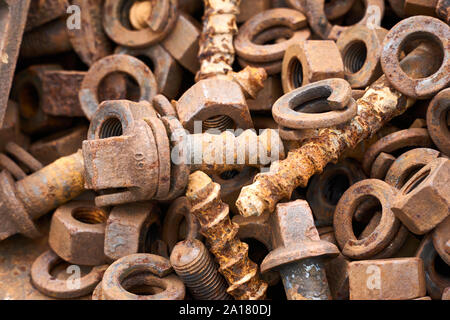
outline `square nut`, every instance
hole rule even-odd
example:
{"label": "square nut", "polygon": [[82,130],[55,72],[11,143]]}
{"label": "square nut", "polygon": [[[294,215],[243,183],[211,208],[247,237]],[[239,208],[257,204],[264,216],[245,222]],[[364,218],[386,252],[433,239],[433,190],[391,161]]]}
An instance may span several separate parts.
{"label": "square nut", "polygon": [[448,187],[450,183],[450,160],[445,158],[437,158],[424,167],[409,179],[397,195],[392,207],[394,213],[410,231],[416,234],[424,234],[433,229],[449,215],[450,211],[450,188]]}
{"label": "square nut", "polygon": [[350,300],[408,300],[424,296],[426,292],[426,287],[423,263],[421,259],[416,257],[412,258],[398,258],[374,260],[364,260],[351,262],[348,267],[350,294]]}
{"label": "square nut", "polygon": [[292,45],[287,49],[284,55],[281,72],[283,89],[285,93],[289,92],[304,85],[321,80],[332,78],[344,78],[344,67],[340,52],[335,42],[331,40],[309,40]]}

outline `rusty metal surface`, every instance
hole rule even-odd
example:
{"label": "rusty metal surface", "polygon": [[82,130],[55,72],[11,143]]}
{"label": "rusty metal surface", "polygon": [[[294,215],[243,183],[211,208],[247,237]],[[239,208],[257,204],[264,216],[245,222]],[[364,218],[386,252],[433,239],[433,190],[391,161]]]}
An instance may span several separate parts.
{"label": "rusty metal surface", "polygon": [[189,239],[177,243],[173,249],[170,257],[170,261],[175,271],[189,290],[194,298],[200,300],[229,300],[232,298],[226,293],[227,285],[222,275],[218,272],[218,268],[205,246],[201,241],[194,239]]}
{"label": "rusty metal surface", "polygon": [[284,93],[288,93],[294,89],[316,81],[334,78],[344,78],[344,67],[340,53],[334,41],[322,40],[308,40],[303,42],[297,43],[290,46],[286,49],[283,59],[282,68],[281,72],[283,89]]}
{"label": "rusty metal surface", "polygon": [[350,294],[350,300],[408,300],[424,296],[426,292],[424,268],[422,260],[417,258],[396,258],[394,259],[368,260],[351,262],[348,267],[349,274]]}
{"label": "rusty metal surface", "polygon": [[450,197],[448,185],[450,182],[450,161],[446,158],[438,158],[433,160],[422,168],[409,179],[400,190],[392,204],[392,209],[395,214],[408,228],[412,232],[416,234],[424,234],[432,230],[450,214]]}
{"label": "rusty metal surface", "polygon": [[[285,160],[278,162],[276,172],[268,172],[257,175],[252,185],[243,188],[236,204],[241,214],[245,216],[259,215],[266,211],[273,211],[276,203],[284,198],[288,198],[294,189],[299,186],[305,186],[312,175],[322,171],[328,162],[335,161],[346,149],[351,148],[380,129],[389,119],[404,112],[413,102],[394,89],[383,76],[368,88],[364,96],[357,101],[358,113],[349,123],[343,126],[327,128],[320,131],[318,137],[307,140],[300,148],[290,151]],[[433,52],[424,46],[419,46],[402,61],[403,67],[410,72],[418,74],[425,74],[430,66],[425,63],[427,55],[432,60]],[[415,67],[417,60],[424,61],[420,68]]]}
{"label": "rusty metal surface", "polygon": [[210,247],[210,252],[215,256],[220,267],[219,271],[225,278],[229,285],[227,292],[236,299],[241,300],[256,300],[265,299],[267,284],[260,279],[257,265],[248,258],[248,245],[240,241],[237,236],[238,226],[230,220],[228,212],[228,206],[220,200],[220,186],[212,181],[206,174],[200,171],[196,171],[189,176],[189,182],[186,195],[191,203],[191,211],[197,218],[201,227],[201,232],[205,237]]}
{"label": "rusty metal surface", "polygon": [[446,114],[450,109],[450,89],[444,89],[436,95],[430,103],[427,111],[426,120],[427,128],[431,138],[436,145],[439,149],[441,151],[448,156],[450,156],[450,132],[448,128],[448,121],[445,120]]}
{"label": "rusty metal surface", "polygon": [[0,6],[0,55],[1,60],[0,65],[0,127],[2,126],[8,102],[9,92],[11,88],[13,76],[22,39],[22,35],[25,27],[30,0],[21,0],[19,1],[9,0],[3,2]]}
{"label": "rusty metal surface", "polygon": [[270,222],[272,233],[272,242],[273,250],[266,256],[261,264],[261,271],[263,273],[272,269],[277,269],[280,273],[288,300],[327,300],[332,298],[328,286],[325,270],[324,262],[338,255],[339,251],[335,245],[327,241],[320,240],[319,234],[314,225],[313,216],[308,204],[305,200],[297,200],[289,203],[278,204],[275,213],[271,215]]}
{"label": "rusty metal surface", "polygon": [[150,101],[157,93],[157,84],[154,76],[151,70],[141,61],[135,57],[123,54],[116,54],[105,57],[99,60],[92,65],[83,80],[78,94],[82,110],[83,110],[86,117],[91,120],[95,112],[99,108],[98,89],[101,82],[107,75],[118,72],[124,73],[133,77],[139,87],[139,101]]}
{"label": "rusty metal surface", "polygon": [[102,249],[109,260],[114,261],[131,254],[146,252],[151,251],[151,239],[157,239],[160,227],[159,215],[160,213],[158,208],[154,203],[148,202],[140,202],[113,207],[106,222],[104,245],[102,245]]}
{"label": "rusty metal surface", "polygon": [[[93,201],[71,201],[56,209],[52,217],[49,235],[49,245],[56,255],[68,262],[74,264],[95,266],[103,264],[107,261],[104,252],[105,232],[106,222],[108,218],[108,211],[101,208],[95,207]],[[48,263],[53,263],[51,258]]]}
{"label": "rusty metal surface", "polygon": [[[419,16],[415,16],[403,20],[391,29],[383,41],[383,50],[380,59],[382,68],[385,74],[387,79],[395,89],[408,96],[417,99],[423,99],[431,97],[440,90],[448,86],[450,79],[450,60],[449,49],[450,27],[445,23],[433,17]],[[423,77],[417,78],[412,77],[405,72],[400,65],[399,58],[400,53],[410,39],[417,39],[418,35],[421,39],[429,40],[437,45],[438,54],[442,56],[442,60],[436,59],[432,59],[440,64],[436,70],[427,74]]]}
{"label": "rusty metal surface", "polygon": [[358,25],[348,29],[341,34],[336,44],[342,54],[342,58],[345,70],[345,78],[350,84],[352,88],[365,88],[382,75],[382,71],[380,63],[380,58],[383,47],[383,39],[389,30],[379,27],[375,28],[362,25]]}

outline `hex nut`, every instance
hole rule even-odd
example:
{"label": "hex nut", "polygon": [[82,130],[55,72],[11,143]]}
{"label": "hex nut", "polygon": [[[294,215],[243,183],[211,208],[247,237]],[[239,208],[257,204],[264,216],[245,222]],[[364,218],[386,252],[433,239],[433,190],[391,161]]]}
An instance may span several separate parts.
{"label": "hex nut", "polygon": [[282,85],[285,93],[289,92],[303,85],[322,80],[332,78],[344,78],[344,67],[339,49],[334,41],[330,40],[308,40],[297,44],[291,45],[285,52],[282,65]]}
{"label": "hex nut", "polygon": [[395,199],[392,208],[394,213],[410,231],[416,234],[424,234],[433,229],[449,215],[450,211],[450,190],[448,186],[450,182],[450,160],[445,158],[438,158],[425,166],[409,179],[409,181],[404,185]]}
{"label": "hex nut", "polygon": [[105,263],[105,256],[103,250],[104,245],[105,229],[108,213],[103,209],[96,207],[92,201],[72,201],[56,209],[52,218],[49,235],[49,245],[56,254],[67,262],[80,265],[89,265],[93,266]]}
{"label": "hex nut", "polygon": [[348,267],[350,292],[350,300],[401,300],[412,299],[422,297],[426,294],[426,288],[424,268],[421,258],[394,258],[392,259],[368,260],[350,262]]}
{"label": "hex nut", "polygon": [[352,88],[365,88],[378,78],[383,74],[380,63],[380,58],[383,47],[382,43],[388,30],[381,28],[375,28],[362,25],[357,25],[348,29],[341,34],[336,44],[342,56],[344,68],[345,78],[350,84]]}
{"label": "hex nut", "polygon": [[194,134],[194,121],[202,121],[202,125],[205,130],[213,128],[222,129],[236,128],[247,129],[254,127],[252,121],[244,95],[239,85],[233,81],[221,79],[214,78],[210,79],[205,79],[198,82],[185,92],[175,104],[179,119],[184,128]]}

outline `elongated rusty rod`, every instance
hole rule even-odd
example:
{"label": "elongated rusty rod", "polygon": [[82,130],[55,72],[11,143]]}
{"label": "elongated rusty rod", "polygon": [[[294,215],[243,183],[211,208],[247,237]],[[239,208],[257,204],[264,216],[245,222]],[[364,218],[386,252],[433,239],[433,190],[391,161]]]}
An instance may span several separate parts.
{"label": "elongated rusty rod", "polygon": [[248,245],[240,241],[237,235],[239,226],[231,221],[229,214],[229,208],[227,204],[223,203],[220,197],[220,185],[212,181],[206,174],[201,171],[196,171],[189,176],[189,183],[187,189],[186,196],[192,204],[191,211],[197,218],[201,227],[201,232],[205,237],[210,246],[210,250],[214,255],[220,267],[219,271],[227,281],[229,285],[227,292],[236,299],[241,300],[256,300],[265,299],[266,292],[268,285],[260,279],[258,267],[248,256]]}
{"label": "elongated rusty rod", "polygon": [[[366,89],[364,96],[357,101],[358,109],[357,115],[350,121],[346,125],[321,129],[317,137],[307,139],[302,146],[290,151],[284,160],[272,163],[269,172],[257,174],[252,185],[243,187],[236,203],[238,210],[242,216],[258,216],[265,212],[273,212],[277,202],[283,199],[288,199],[295,188],[300,187],[306,187],[308,181],[313,174],[321,173],[326,165],[331,162],[335,163],[346,149],[354,148],[357,144],[375,133],[394,117],[403,113],[416,102],[394,89],[384,75]],[[428,75],[433,72],[434,50],[422,44],[404,58],[401,63],[403,70],[410,76],[420,78]]]}

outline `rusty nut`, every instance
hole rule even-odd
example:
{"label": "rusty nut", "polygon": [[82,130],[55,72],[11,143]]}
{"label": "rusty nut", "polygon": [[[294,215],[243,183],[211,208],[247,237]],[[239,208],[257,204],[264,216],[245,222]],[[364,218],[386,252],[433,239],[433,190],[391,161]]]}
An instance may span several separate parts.
{"label": "rusty nut", "polygon": [[443,158],[438,158],[425,166],[409,179],[407,183],[400,190],[393,203],[392,210],[395,214],[410,231],[416,234],[424,234],[433,229],[449,215],[450,211],[450,190],[448,186],[450,182],[450,160]]}
{"label": "rusty nut", "polygon": [[90,201],[72,201],[58,208],[55,212],[52,218],[49,235],[49,244],[53,251],[60,257],[66,261],[74,264],[95,266],[105,263],[105,256],[103,250],[104,245],[105,229],[108,213],[104,210],[97,207]]}
{"label": "rusty nut", "polygon": [[159,210],[156,205],[150,202],[137,202],[118,206],[112,209],[106,223],[104,247],[104,252],[107,258],[114,261],[128,255],[136,253],[151,251],[151,246],[157,236],[157,231],[159,223]]}
{"label": "rusty nut", "polygon": [[423,261],[419,258],[394,258],[392,259],[368,260],[351,262],[348,267],[350,292],[350,300],[401,300],[412,299],[425,296],[426,290],[426,286]]}
{"label": "rusty nut", "polygon": [[328,40],[307,40],[307,41],[296,43],[287,48],[284,54],[281,73],[283,90],[286,94],[294,89],[307,84],[321,80],[332,78],[344,78],[344,67],[340,53],[334,41]]}
{"label": "rusty nut", "polygon": [[210,79],[205,79],[198,82],[185,92],[175,104],[179,119],[184,128],[194,134],[194,121],[202,121],[203,130],[214,128],[222,131],[226,129],[235,128],[248,129],[253,127],[252,121],[244,95],[240,87],[237,83],[228,80],[214,78]]}
{"label": "rusty nut", "polygon": [[380,63],[380,58],[383,46],[382,45],[384,38],[388,31],[383,28],[375,28],[362,25],[357,25],[348,29],[341,34],[336,44],[341,54],[345,70],[345,78],[350,84],[352,88],[364,88],[368,86],[382,75],[382,71]]}

